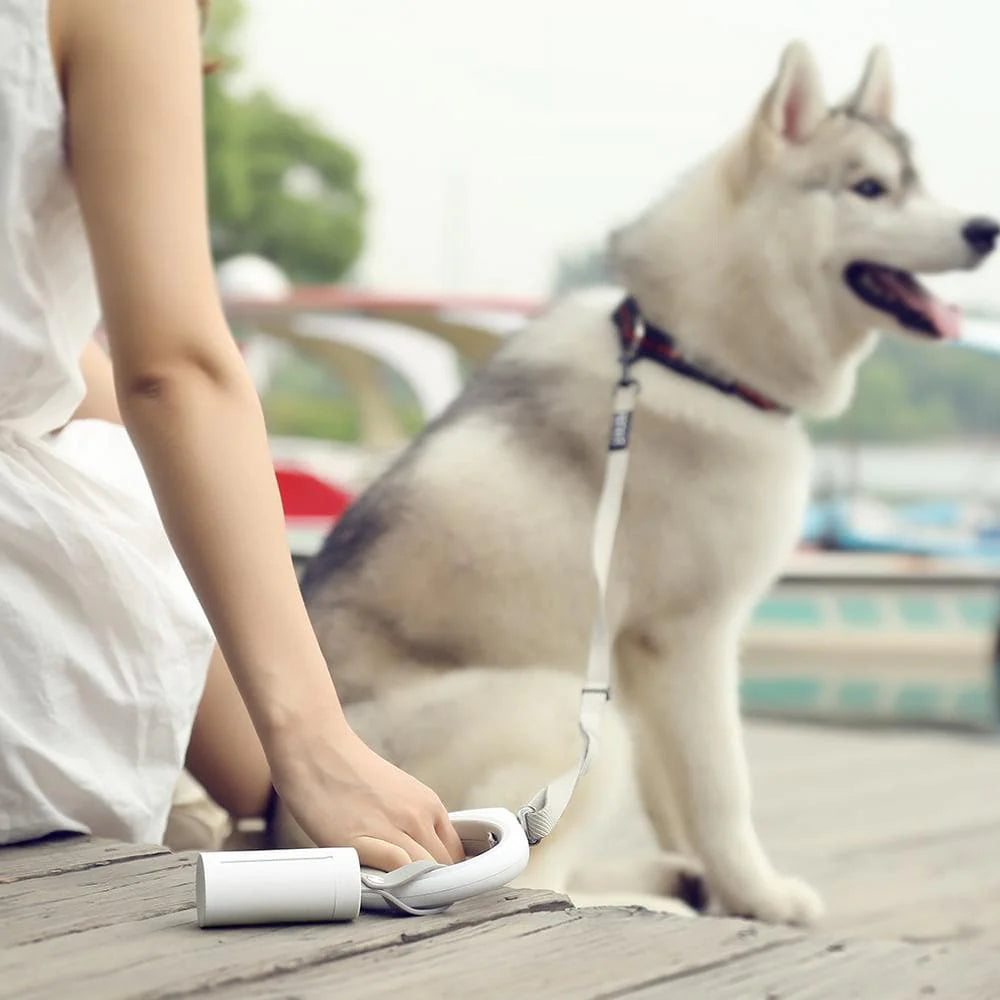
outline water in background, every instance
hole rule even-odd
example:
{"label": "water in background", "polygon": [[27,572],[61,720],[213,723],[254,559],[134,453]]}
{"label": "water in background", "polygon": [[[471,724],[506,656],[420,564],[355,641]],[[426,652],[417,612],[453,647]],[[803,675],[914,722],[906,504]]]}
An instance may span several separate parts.
{"label": "water in background", "polygon": [[819,445],[814,448],[813,493],[831,491],[843,494],[852,492],[889,498],[945,499],[959,501],[984,501],[1000,504],[1000,440],[972,443],[968,442],[927,445]]}

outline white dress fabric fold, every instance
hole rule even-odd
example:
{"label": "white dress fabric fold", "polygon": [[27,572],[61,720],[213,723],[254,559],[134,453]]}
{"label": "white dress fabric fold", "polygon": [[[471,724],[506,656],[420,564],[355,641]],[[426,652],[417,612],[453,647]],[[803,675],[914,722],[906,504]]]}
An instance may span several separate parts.
{"label": "white dress fabric fold", "polygon": [[69,421],[85,393],[78,360],[98,321],[97,295],[86,238],[64,155],[64,111],[51,59],[46,0],[0,0],[0,845],[65,830],[151,843],[161,841],[213,646],[211,629],[166,537],[139,460],[123,427],[100,421]]}

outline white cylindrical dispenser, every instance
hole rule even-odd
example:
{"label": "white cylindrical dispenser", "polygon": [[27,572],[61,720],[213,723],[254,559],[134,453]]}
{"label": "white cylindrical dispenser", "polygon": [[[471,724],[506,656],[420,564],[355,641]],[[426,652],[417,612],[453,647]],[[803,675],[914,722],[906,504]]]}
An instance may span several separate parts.
{"label": "white cylindrical dispenser", "polygon": [[299,922],[349,921],[358,917],[361,900],[359,856],[353,848],[315,848],[294,850],[216,852],[199,854],[197,867],[196,892],[198,923],[203,927]]}

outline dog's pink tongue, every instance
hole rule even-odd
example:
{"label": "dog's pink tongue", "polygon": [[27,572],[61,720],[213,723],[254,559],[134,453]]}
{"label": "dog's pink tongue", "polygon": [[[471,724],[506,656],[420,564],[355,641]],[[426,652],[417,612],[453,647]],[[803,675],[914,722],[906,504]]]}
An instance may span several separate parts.
{"label": "dog's pink tongue", "polygon": [[961,335],[961,310],[957,307],[947,304],[917,282],[912,283],[896,283],[897,291],[906,304],[926,317],[942,339],[957,340]]}
{"label": "dog's pink tongue", "polygon": [[957,307],[946,303],[932,295],[928,295],[925,305],[925,311],[932,323],[944,339],[957,340],[961,338],[961,310]]}

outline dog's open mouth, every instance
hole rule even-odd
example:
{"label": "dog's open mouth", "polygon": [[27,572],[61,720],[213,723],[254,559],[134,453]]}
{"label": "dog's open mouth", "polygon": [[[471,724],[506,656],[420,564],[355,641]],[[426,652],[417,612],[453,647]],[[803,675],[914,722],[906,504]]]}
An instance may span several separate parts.
{"label": "dog's open mouth", "polygon": [[844,275],[847,285],[867,304],[894,317],[902,327],[927,336],[943,339],[959,339],[961,313],[957,308],[944,303],[918,282],[910,273],[869,262],[857,261],[847,266]]}

